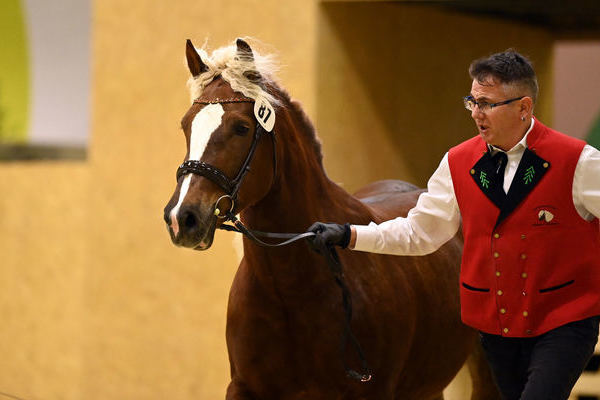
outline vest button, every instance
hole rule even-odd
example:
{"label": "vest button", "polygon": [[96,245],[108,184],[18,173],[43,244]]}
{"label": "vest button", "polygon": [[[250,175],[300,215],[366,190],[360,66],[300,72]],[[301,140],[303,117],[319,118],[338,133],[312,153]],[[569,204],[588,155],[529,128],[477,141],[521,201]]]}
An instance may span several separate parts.
{"label": "vest button", "polygon": [[471,169],[470,172],[473,176],[475,174],[475,170],[473,169]]}
{"label": "vest button", "polygon": [[500,256],[498,252],[494,252],[493,255],[494,258],[499,258],[499,256]]}
{"label": "vest button", "polygon": [[527,278],[528,276],[529,275],[525,272],[524,271],[521,275],[522,278]]}
{"label": "vest button", "polygon": [[523,311],[523,313],[522,313],[524,317],[528,317],[528,311]]}
{"label": "vest button", "polygon": [[498,233],[494,233],[493,237],[497,239],[500,238],[500,234]]}
{"label": "vest button", "polygon": [[501,272],[500,271],[496,271],[496,273],[495,273],[497,277],[501,276]]}
{"label": "vest button", "polygon": [[544,162],[543,165],[544,168],[548,168],[549,164],[546,162]]}
{"label": "vest button", "polygon": [[502,296],[503,295],[503,291],[502,290],[498,290],[497,293],[498,296]]}
{"label": "vest button", "polygon": [[526,239],[526,235],[524,234],[522,234],[521,237],[522,240]]}
{"label": "vest button", "polygon": [[505,334],[509,332],[509,329],[508,328],[504,328],[503,331]]}
{"label": "vest button", "polygon": [[506,313],[506,309],[505,308],[501,308],[500,311],[501,314],[505,314]]}
{"label": "vest button", "polygon": [[522,255],[521,253],[521,259],[525,260],[527,257],[527,255],[523,253]]}

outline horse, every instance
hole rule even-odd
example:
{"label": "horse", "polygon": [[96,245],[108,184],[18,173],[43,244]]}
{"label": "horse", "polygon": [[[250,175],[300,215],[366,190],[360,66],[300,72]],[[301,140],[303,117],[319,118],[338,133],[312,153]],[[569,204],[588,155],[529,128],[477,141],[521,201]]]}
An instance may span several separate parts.
{"label": "horse", "polygon": [[[489,400],[499,398],[474,330],[461,323],[458,280],[463,239],[458,235],[431,256],[403,257],[339,250],[345,283],[352,298],[351,328],[373,375],[359,382],[348,377],[343,365],[357,366],[362,361],[351,345],[340,347],[340,335],[344,331],[343,300],[325,258],[311,249],[305,239],[283,247],[263,247],[244,236],[244,253],[229,293],[226,332],[231,379],[226,391],[226,400],[256,400],[343,399],[390,400],[443,399],[443,390],[468,360],[473,383],[472,400]],[[245,40],[237,39],[235,43],[209,53],[186,42],[186,57],[191,76],[189,83],[192,103],[180,123],[188,145],[184,161],[177,171],[177,186],[163,213],[173,244],[198,250],[210,249],[216,229],[224,224],[225,217],[239,215],[245,227],[268,232],[305,232],[314,221],[363,224],[405,216],[423,190],[402,181],[373,182],[352,195],[330,180],[323,169],[321,145],[314,127],[302,109],[275,80],[273,57],[255,52]]]}

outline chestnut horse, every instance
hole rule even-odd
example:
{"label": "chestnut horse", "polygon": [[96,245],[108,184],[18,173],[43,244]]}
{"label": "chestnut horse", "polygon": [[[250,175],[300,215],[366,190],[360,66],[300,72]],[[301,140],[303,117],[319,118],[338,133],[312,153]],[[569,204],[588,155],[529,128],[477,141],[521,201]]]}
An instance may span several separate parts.
{"label": "chestnut horse", "polygon": [[[227,400],[442,399],[444,389],[468,358],[473,384],[472,399],[497,399],[498,395],[476,340],[476,332],[461,323],[458,280],[462,247],[461,239],[456,237],[431,256],[402,257],[341,250],[339,254],[347,286],[352,295],[353,313],[351,327],[374,374],[369,382],[354,381],[345,375],[344,365],[360,368],[360,360],[350,343],[340,350],[340,338],[345,326],[341,296],[324,257],[312,251],[304,240],[279,248],[262,247],[244,237],[244,254],[231,288],[228,305],[226,337],[232,377],[225,396]],[[210,249],[216,228],[222,224],[222,215],[240,213],[242,222],[252,229],[273,232],[304,232],[315,220],[367,224],[406,215],[422,191],[404,182],[386,181],[372,184],[351,195],[327,178],[323,167],[320,142],[311,123],[300,107],[273,80],[271,58],[255,53],[245,41],[238,39],[234,45],[218,49],[209,56],[203,51],[198,52],[188,40],[186,49],[193,103],[181,121],[188,148],[185,161],[178,170],[176,189],[163,214],[175,245],[202,250]]]}

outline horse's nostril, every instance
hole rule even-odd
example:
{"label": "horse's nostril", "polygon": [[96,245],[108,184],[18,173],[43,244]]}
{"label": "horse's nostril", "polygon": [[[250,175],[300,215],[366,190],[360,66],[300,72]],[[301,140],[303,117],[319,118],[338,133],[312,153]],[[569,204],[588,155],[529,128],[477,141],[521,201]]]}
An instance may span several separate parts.
{"label": "horse's nostril", "polygon": [[197,220],[193,213],[189,212],[188,212],[184,220],[184,226],[189,230],[197,227]]}

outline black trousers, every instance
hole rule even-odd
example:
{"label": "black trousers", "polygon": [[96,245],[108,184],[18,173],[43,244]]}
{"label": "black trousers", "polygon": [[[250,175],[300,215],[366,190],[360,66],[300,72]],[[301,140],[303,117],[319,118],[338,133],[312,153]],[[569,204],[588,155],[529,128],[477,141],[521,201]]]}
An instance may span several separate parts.
{"label": "black trousers", "polygon": [[573,387],[593,354],[596,343],[598,339],[600,316],[574,322],[564,325],[537,337],[527,338],[508,338],[484,333],[480,334],[481,342],[486,354],[498,387],[504,400],[567,400]]}

